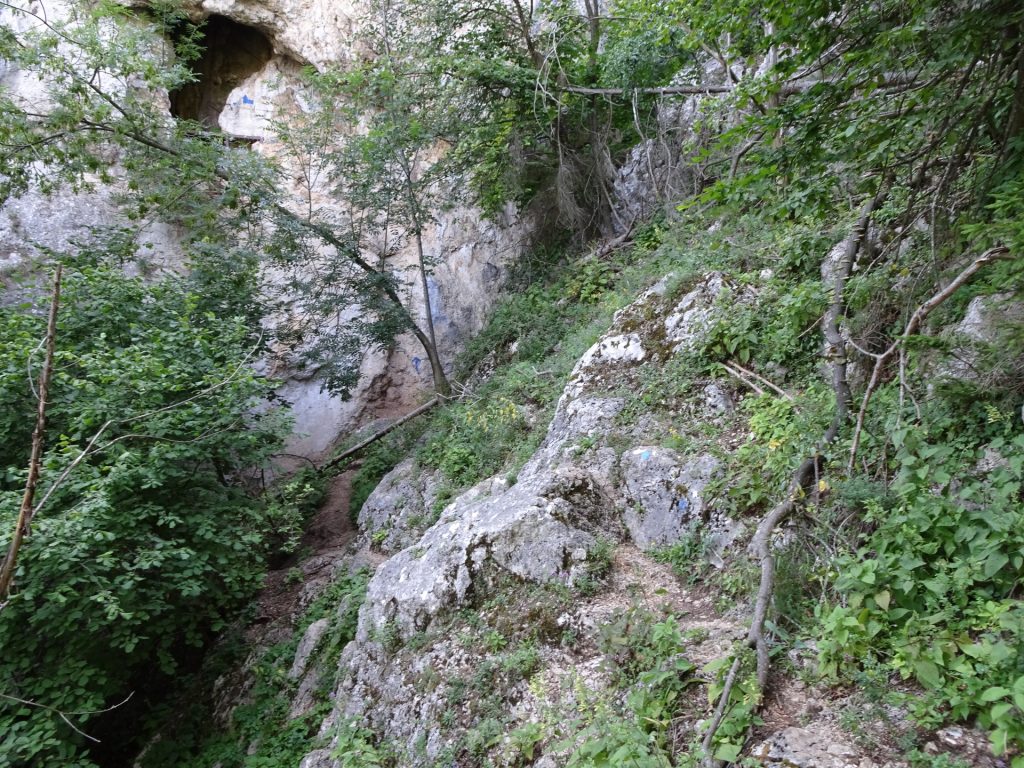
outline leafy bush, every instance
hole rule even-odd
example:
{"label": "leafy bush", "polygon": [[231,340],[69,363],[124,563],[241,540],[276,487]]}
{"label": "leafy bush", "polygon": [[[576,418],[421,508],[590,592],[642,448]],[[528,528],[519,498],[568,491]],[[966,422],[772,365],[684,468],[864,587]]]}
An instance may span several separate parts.
{"label": "leafy bush", "polygon": [[[57,358],[50,400],[48,436],[38,501],[54,491],[37,515],[18,562],[14,591],[0,613],[0,692],[31,703],[0,702],[0,765],[90,765],[86,741],[59,714],[68,713],[73,726],[100,739],[111,722],[91,715],[137,691],[158,690],[186,654],[201,646],[259,586],[270,541],[293,536],[294,520],[247,494],[243,478],[279,447],[283,424],[275,415],[253,409],[271,390],[246,364],[252,345],[243,319],[198,311],[201,301],[176,277],[146,283],[98,260],[68,270],[57,334]],[[34,398],[25,374],[27,357],[43,334],[43,319],[2,307],[0,311],[0,396],[5,417],[0,423],[0,547],[6,549],[18,508],[27,465]],[[98,434],[94,447],[75,468],[71,466]],[[70,473],[62,486],[55,482],[64,470]]]}
{"label": "leafy bush", "polygon": [[[836,588],[843,600],[823,616],[820,647],[824,671],[834,673],[852,667],[863,659],[878,658],[904,678],[914,678],[929,694],[912,702],[919,718],[930,723],[973,717],[990,732],[997,753],[1024,745],[1024,610],[1016,596],[1024,573],[1024,435],[998,436],[979,448],[927,440],[907,428],[894,432],[899,473],[892,485],[892,505],[868,501],[866,522],[872,526],[857,549],[838,560]],[[994,466],[982,472],[979,465],[994,459]],[[1013,766],[1024,765],[1024,758],[1017,757]]]}
{"label": "leafy bush", "polygon": [[323,478],[318,474],[308,469],[304,469],[273,487],[265,502],[267,518],[271,523],[275,532],[273,546],[277,553],[284,555],[292,554],[296,551],[309,515],[316,510],[323,498],[324,490]]}

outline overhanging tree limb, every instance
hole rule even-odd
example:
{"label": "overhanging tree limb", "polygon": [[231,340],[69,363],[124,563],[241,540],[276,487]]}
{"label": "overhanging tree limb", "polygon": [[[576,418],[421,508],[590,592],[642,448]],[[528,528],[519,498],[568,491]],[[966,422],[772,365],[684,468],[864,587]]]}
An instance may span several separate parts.
{"label": "overhanging tree limb", "polygon": [[[664,95],[705,95],[730,93],[736,90],[740,82],[721,85],[703,84],[684,84],[669,86],[630,88],[592,87],[569,85],[560,86],[560,90],[569,93],[588,95],[621,96],[634,94],[659,96]],[[780,84],[778,91],[780,95],[791,95],[803,92],[816,85],[841,81],[828,79],[812,79],[786,81]],[[877,87],[902,87],[915,84],[915,79],[902,75],[892,75],[883,80]]]}
{"label": "overhanging tree limb", "polygon": [[[435,391],[438,395],[447,397],[450,393],[450,385],[446,378],[436,345],[411,315],[387,276],[376,269],[360,255],[358,250],[353,244],[338,236],[326,226],[300,216],[279,203],[274,203],[270,206],[275,213],[291,223],[310,232],[332,247],[360,270],[372,278],[374,285],[397,310],[407,327],[423,348],[431,365]],[[157,140],[134,127],[124,130],[111,125],[83,119],[83,124],[96,131],[123,136],[141,145],[183,161],[187,160],[184,153],[165,142]],[[222,168],[215,168],[211,170],[217,178],[226,183],[232,183],[231,175]]]}

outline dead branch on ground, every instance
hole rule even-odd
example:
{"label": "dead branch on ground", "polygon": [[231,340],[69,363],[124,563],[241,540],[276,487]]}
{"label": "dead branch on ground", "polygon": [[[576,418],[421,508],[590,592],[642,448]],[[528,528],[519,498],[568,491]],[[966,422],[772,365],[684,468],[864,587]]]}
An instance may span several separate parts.
{"label": "dead branch on ground", "polygon": [[422,405],[376,432],[354,446],[344,451],[321,466],[318,471],[323,472],[336,466],[359,453],[369,446],[404,424],[425,413],[442,403],[442,398],[435,397]]}

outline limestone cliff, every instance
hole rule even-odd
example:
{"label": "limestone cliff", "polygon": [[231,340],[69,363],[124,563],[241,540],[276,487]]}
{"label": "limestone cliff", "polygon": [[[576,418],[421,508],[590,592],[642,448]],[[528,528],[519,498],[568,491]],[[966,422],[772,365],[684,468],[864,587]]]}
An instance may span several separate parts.
{"label": "limestone cliff", "polygon": [[[186,5],[194,19],[206,21],[205,51],[193,66],[198,79],[174,93],[156,92],[151,95],[169,117],[184,117],[201,122],[289,169],[293,185],[282,191],[289,207],[302,212],[314,205],[325,218],[342,217],[347,202],[333,197],[326,183],[308,183],[276,136],[274,126],[299,120],[313,107],[302,83],[302,66],[337,66],[360,56],[354,32],[359,22],[359,5],[322,1],[270,2],[198,2]],[[466,339],[479,330],[502,285],[508,269],[531,243],[534,224],[510,205],[497,220],[487,220],[475,208],[463,206],[437,211],[423,233],[425,255],[435,265],[430,276],[431,303],[441,356],[449,365]],[[364,355],[360,382],[350,399],[343,400],[324,391],[316,370],[296,370],[287,352],[267,364],[269,373],[283,380],[279,394],[291,404],[296,427],[287,452],[306,458],[322,458],[339,438],[381,417],[392,417],[416,406],[431,382],[430,369],[413,337],[401,337],[390,350]],[[114,168],[117,183],[79,192],[63,189],[44,195],[36,191],[6,202],[0,211],[0,276],[30,273],[40,246],[59,250],[88,235],[89,228],[126,223],[115,200],[124,176]],[[158,220],[146,222],[138,257],[150,268],[181,270],[180,231]],[[0,64],[0,82],[18,100],[44,110],[48,101],[43,83]],[[410,281],[417,254],[410,243],[389,260],[395,272]],[[422,296],[405,285],[410,313],[418,319],[424,316]],[[45,12],[57,20],[70,13],[72,6],[59,0],[45,3]],[[4,18],[17,25],[41,23],[4,9]],[[154,57],[173,56],[167,41],[154,40]],[[297,319],[286,314],[272,321],[284,327]],[[281,278],[268,271],[270,282]]]}

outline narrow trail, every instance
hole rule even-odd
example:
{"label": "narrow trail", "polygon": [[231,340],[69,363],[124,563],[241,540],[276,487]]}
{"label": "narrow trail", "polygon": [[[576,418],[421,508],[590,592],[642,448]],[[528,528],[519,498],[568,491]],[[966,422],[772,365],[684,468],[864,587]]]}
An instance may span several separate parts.
{"label": "narrow trail", "polygon": [[279,632],[290,632],[293,621],[305,606],[331,578],[334,565],[358,533],[349,513],[349,503],[355,470],[346,470],[332,479],[320,507],[307,526],[295,554],[278,567],[268,572],[262,589],[255,602],[255,615],[246,632],[250,640],[262,640]]}

